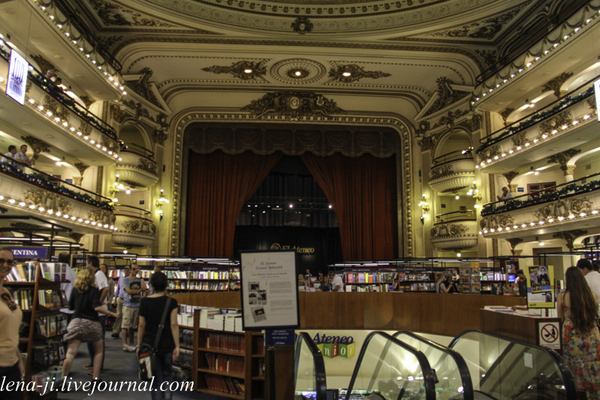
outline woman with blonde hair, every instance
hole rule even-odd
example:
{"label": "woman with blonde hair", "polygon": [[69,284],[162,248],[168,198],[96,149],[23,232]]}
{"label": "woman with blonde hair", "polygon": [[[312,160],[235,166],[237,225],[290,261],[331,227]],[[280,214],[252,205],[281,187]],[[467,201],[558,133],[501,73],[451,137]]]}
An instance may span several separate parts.
{"label": "woman with blonde hair", "polygon": [[600,399],[600,332],[597,324],[598,314],[598,300],[591,290],[581,270],[576,267],[569,267],[565,273],[566,283],[566,290],[558,295],[558,314],[563,322],[563,335],[564,357],[574,376],[577,389],[586,392],[588,399]]}
{"label": "woman with blonde hair", "polygon": [[75,310],[73,317],[67,328],[67,332],[62,339],[69,342],[66,358],[63,365],[63,379],[67,378],[74,359],[76,355],[81,342],[92,342],[95,352],[93,367],[93,379],[97,381],[100,371],[100,366],[102,365],[103,351],[102,327],[97,313],[107,314],[116,317],[116,314],[109,311],[102,307],[100,301],[100,292],[95,286],[95,278],[94,273],[90,268],[85,268],[79,273],[74,285],[74,289],[69,300],[69,309]]}

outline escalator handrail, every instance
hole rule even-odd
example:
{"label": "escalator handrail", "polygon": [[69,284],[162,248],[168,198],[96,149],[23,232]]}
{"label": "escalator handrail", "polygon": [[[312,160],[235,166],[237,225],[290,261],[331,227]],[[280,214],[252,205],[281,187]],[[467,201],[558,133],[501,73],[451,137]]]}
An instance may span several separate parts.
{"label": "escalator handrail", "polygon": [[295,355],[295,364],[294,387],[296,387],[296,382],[302,344],[305,343],[313,357],[314,365],[316,400],[327,400],[327,393],[326,374],[323,356],[321,352],[307,332],[299,332],[297,340]]}
{"label": "escalator handrail", "polygon": [[398,331],[392,336],[396,337],[401,334],[409,336],[438,350],[439,350],[448,355],[453,359],[459,371],[463,386],[463,400],[473,400],[474,396],[472,380],[466,362],[460,353],[448,347],[443,346],[433,341],[409,331]]}
{"label": "escalator handrail", "polygon": [[566,391],[566,398],[569,399],[573,398],[573,399],[577,398],[576,389],[573,376],[564,358],[552,349],[530,344],[498,335],[480,331],[481,330],[468,330],[459,334],[453,339],[448,347],[453,348],[457,341],[463,336],[472,333],[484,334],[490,337],[507,341],[516,344],[536,349],[547,354],[555,361],[562,376]]}
{"label": "escalator handrail", "polygon": [[381,336],[389,342],[401,347],[402,348],[415,356],[423,372],[424,383],[426,394],[425,400],[435,400],[436,396],[434,378],[435,376],[426,357],[422,352],[384,332],[378,331],[372,331],[365,339],[358,357],[346,394],[346,399],[348,400],[352,392],[355,381],[369,343],[375,336]]}

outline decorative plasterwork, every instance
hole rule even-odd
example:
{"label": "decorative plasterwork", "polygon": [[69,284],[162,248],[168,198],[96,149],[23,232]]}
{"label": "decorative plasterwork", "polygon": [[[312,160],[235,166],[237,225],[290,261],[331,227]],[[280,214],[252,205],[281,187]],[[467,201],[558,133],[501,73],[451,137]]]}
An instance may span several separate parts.
{"label": "decorative plasterwork", "polygon": [[35,137],[28,135],[30,136],[21,136],[21,140],[22,139],[31,147],[34,152],[32,159],[37,160],[41,152],[49,152],[51,146],[47,143]]}
{"label": "decorative plasterwork", "polygon": [[67,200],[64,196],[41,189],[37,189],[35,190],[27,190],[24,194],[24,200],[27,206],[31,208],[38,209],[42,207],[47,210],[59,211],[63,214],[71,214],[73,207],[70,201]]}
{"label": "decorative plasterwork", "polygon": [[493,145],[483,150],[479,155],[479,162],[485,162],[483,161],[493,160],[495,157],[500,156],[500,149],[499,145]]}
{"label": "decorative plasterwork", "polygon": [[124,229],[120,232],[139,234],[153,236],[156,234],[156,225],[152,222],[147,220],[135,219],[129,219],[121,222]]}
{"label": "decorative plasterwork", "polygon": [[302,84],[307,84],[316,82],[324,77],[326,72],[326,67],[322,64],[314,60],[294,58],[280,61],[273,65],[270,69],[270,75],[274,78],[284,83],[293,85]]}
{"label": "decorative plasterwork", "polygon": [[151,88],[150,81],[151,76],[153,75],[153,71],[149,67],[145,67],[135,75],[141,75],[138,79],[134,80],[126,80],[128,87],[135,92],[153,104],[161,107]]}
{"label": "decorative plasterwork", "polygon": [[96,210],[88,212],[88,218],[90,221],[94,221],[99,224],[106,225],[114,225],[116,218],[112,211],[104,210]]}
{"label": "decorative plasterwork", "polygon": [[425,0],[414,3],[414,7],[408,7],[406,2],[392,2],[378,3],[370,7],[356,4],[339,4],[325,5],[321,4],[293,5],[282,5],[277,3],[257,1],[231,0],[224,2],[217,0],[207,0],[200,2],[194,2],[163,0],[148,0],[147,2],[179,13],[209,21],[251,29],[266,30],[274,32],[290,32],[290,16],[315,14],[326,18],[313,19],[314,31],[320,34],[337,33],[354,33],[375,30],[395,29],[405,26],[412,26],[424,23],[430,24],[437,20],[459,15],[493,3],[494,0],[480,0],[476,1],[452,0],[441,2],[437,0]]}
{"label": "decorative plasterwork", "polygon": [[519,175],[519,172],[515,171],[510,171],[510,172],[502,174],[505,178],[507,180],[507,184],[510,186],[512,181],[515,177]]}
{"label": "decorative plasterwork", "polygon": [[[403,239],[400,244],[401,252],[400,257],[411,257],[414,253],[413,222],[412,210],[413,198],[412,188],[413,184],[413,175],[411,159],[412,146],[411,145],[410,132],[405,122],[396,118],[380,118],[357,116],[335,116],[328,118],[321,116],[304,118],[303,124],[361,125],[382,126],[394,128],[399,134],[402,144],[398,158],[398,180],[401,184],[398,189],[399,193],[398,210],[398,226],[403,228],[399,235]],[[172,187],[173,201],[170,242],[170,254],[175,255],[181,253],[180,243],[182,218],[181,210],[179,206],[183,202],[181,190],[182,175],[183,137],[186,127],[190,124],[200,122],[207,122],[242,123],[252,121],[253,116],[235,113],[231,114],[204,113],[195,112],[180,116],[173,124],[174,130],[174,142],[173,157],[174,163]],[[275,122],[296,122],[284,117],[265,116],[265,119]]]}
{"label": "decorative plasterwork", "polygon": [[79,96],[79,98],[84,102],[86,109],[90,109],[89,108],[96,100],[86,95]]}
{"label": "decorative plasterwork", "polygon": [[588,232],[586,230],[582,230],[578,229],[579,230],[564,231],[558,232],[553,235],[554,238],[564,239],[566,241],[566,245],[572,253],[574,249],[574,241],[579,237],[587,234]]}
{"label": "decorative plasterwork", "polygon": [[568,170],[568,163],[572,157],[580,153],[582,151],[579,149],[570,149],[563,152],[552,155],[548,158],[548,163],[551,164],[558,163],[562,171],[566,173]]}
{"label": "decorative plasterwork", "polygon": [[516,254],[516,248],[519,244],[523,242],[523,239],[519,238],[511,238],[506,240],[509,244],[511,249],[511,253],[514,257]]}
{"label": "decorative plasterwork", "polygon": [[529,2],[520,5],[503,14],[480,21],[465,25],[457,29],[452,29],[423,36],[442,37],[457,38],[480,39],[493,40],[502,29],[506,25],[524,8],[529,4]]}
{"label": "decorative plasterwork", "polygon": [[490,67],[496,63],[498,56],[498,51],[494,50],[486,50],[474,49],[475,53],[481,57],[487,67]]}
{"label": "decorative plasterwork", "polygon": [[156,225],[151,221],[123,215],[117,215],[116,220],[118,231],[113,233],[111,237],[112,240],[115,245],[126,247],[144,247],[152,245],[156,237]]}
{"label": "decorative plasterwork", "polygon": [[311,31],[313,31],[312,30],[314,26],[312,22],[310,21],[308,17],[303,16],[302,17],[298,17],[295,21],[291,23],[291,27],[294,32],[301,34],[305,34]]}
{"label": "decorative plasterwork", "polygon": [[468,231],[468,227],[463,224],[458,224],[453,223],[449,224],[438,224],[431,228],[430,233],[432,239],[440,237],[451,237],[462,236]]}
{"label": "decorative plasterwork", "polygon": [[344,114],[345,112],[337,106],[336,102],[313,92],[286,91],[282,92],[268,93],[258,100],[253,100],[250,105],[243,107],[240,111],[247,111],[256,118],[262,118],[268,115],[279,116],[295,119],[302,117],[312,117],[319,116],[329,118],[334,114]]}
{"label": "decorative plasterwork", "polygon": [[[451,86],[454,82],[450,79],[446,77],[441,77],[436,80],[438,87],[437,94],[438,92],[438,98],[434,103],[427,111],[426,115],[430,115],[454,103],[462,98],[466,97],[470,93],[461,91],[455,90]],[[452,121],[462,115],[466,114],[468,110],[462,112],[459,110],[453,113],[449,111],[447,119]],[[441,121],[441,123],[447,123]]]}
{"label": "decorative plasterwork", "polygon": [[454,173],[450,175],[433,180],[429,180],[429,184],[433,191],[444,193],[445,192],[450,192],[471,186],[475,177],[474,172],[461,172],[459,173]]}
{"label": "decorative plasterwork", "polygon": [[533,214],[535,221],[539,223],[541,220],[545,223],[549,223],[566,219],[573,215],[580,216],[582,213],[590,215],[594,208],[594,205],[592,201],[585,197],[581,198],[560,200],[543,206],[535,210]]}
{"label": "decorative plasterwork", "polygon": [[130,9],[126,8],[115,2],[100,0],[90,0],[89,2],[94,9],[101,20],[104,26],[121,26],[144,27],[177,28],[176,26]]}
{"label": "decorative plasterwork", "polygon": [[505,127],[507,124],[507,119],[510,114],[514,111],[514,108],[508,107],[500,113],[500,115],[502,118]]}
{"label": "decorative plasterwork", "polygon": [[373,79],[377,79],[391,76],[391,74],[380,71],[365,71],[364,68],[356,64],[349,64],[345,65],[338,65],[333,68],[329,71],[329,77],[334,78],[331,80],[346,83],[350,83],[358,81],[362,79],[368,78]]}
{"label": "decorative plasterwork", "polygon": [[486,231],[491,231],[493,232],[499,228],[506,229],[504,228],[510,227],[514,225],[514,218],[510,215],[491,215],[483,217],[480,221],[481,230]]}
{"label": "decorative plasterwork", "polygon": [[45,95],[43,101],[44,108],[49,111],[53,114],[53,116],[57,117],[64,121],[69,121],[70,112],[67,107],[63,106],[59,101],[49,95]]}
{"label": "decorative plasterwork", "polygon": [[89,165],[83,164],[85,163],[77,162],[74,165],[78,170],[79,171],[81,176],[83,176],[84,172],[89,168]]}
{"label": "decorative plasterwork", "polygon": [[570,125],[573,121],[573,116],[572,111],[568,110],[558,114],[551,118],[544,121],[539,124],[539,134],[538,138],[541,138],[542,135],[551,133],[554,130],[564,125]]}
{"label": "decorative plasterwork", "polygon": [[244,80],[255,80],[259,78],[264,80],[264,76],[266,73],[266,68],[264,64],[266,60],[261,61],[243,61],[233,62],[231,66],[220,66],[216,65],[209,67],[202,68],[203,71],[210,72],[217,74],[230,74],[237,78]]}
{"label": "decorative plasterwork", "polygon": [[432,227],[430,231],[431,238],[431,242],[437,249],[466,249],[474,247],[477,245],[478,238],[475,230],[476,226],[476,220],[463,223],[453,223],[437,224]]}
{"label": "decorative plasterwork", "polygon": [[570,73],[563,72],[562,74],[547,82],[546,84],[542,85],[542,92],[552,91],[557,99],[560,99],[561,95],[561,87],[573,74],[572,72]]}

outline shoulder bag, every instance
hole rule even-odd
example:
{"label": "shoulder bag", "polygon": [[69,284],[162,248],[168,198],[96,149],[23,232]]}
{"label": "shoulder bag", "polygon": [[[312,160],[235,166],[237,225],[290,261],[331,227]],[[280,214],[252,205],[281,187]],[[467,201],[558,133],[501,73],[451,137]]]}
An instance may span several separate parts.
{"label": "shoulder bag", "polygon": [[168,297],[155,340],[153,348],[146,344],[141,344],[139,351],[139,379],[143,381],[149,381],[154,375],[157,367],[156,354],[169,309],[171,298]]}

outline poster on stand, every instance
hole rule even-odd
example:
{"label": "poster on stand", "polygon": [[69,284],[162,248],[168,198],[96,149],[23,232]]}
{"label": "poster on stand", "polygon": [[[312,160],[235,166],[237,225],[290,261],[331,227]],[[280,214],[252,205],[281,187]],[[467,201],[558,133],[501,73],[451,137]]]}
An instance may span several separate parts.
{"label": "poster on stand", "polygon": [[280,328],[293,328],[299,326],[298,290],[296,268],[296,251],[253,251],[251,252],[241,252],[241,284],[243,327],[247,330],[256,330]]}
{"label": "poster on stand", "polygon": [[527,282],[527,300],[529,308],[555,308],[555,296],[552,282],[554,282],[554,270],[553,266],[541,266],[528,266],[525,271]]}

